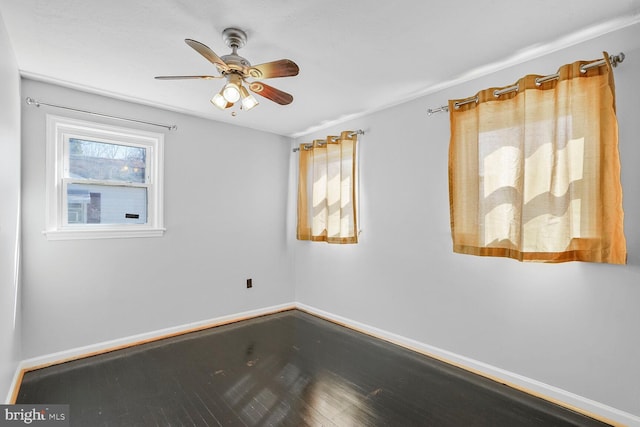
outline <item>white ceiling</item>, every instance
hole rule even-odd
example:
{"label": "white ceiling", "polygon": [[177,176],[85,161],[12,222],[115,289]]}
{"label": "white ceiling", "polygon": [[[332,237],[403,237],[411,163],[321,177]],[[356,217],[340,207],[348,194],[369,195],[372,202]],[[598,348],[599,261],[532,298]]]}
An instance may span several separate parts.
{"label": "white ceiling", "polygon": [[[6,25],[21,74],[25,76],[248,127],[290,136],[305,134],[315,129],[429,93],[460,81],[558,49],[638,21],[640,14],[640,0],[464,0],[442,1],[399,0],[379,2],[368,0],[247,0],[241,1],[199,0],[0,0],[0,13]],[[299,76],[266,80],[269,84],[292,94],[295,100],[289,106],[281,106],[259,97],[260,105],[251,111],[238,111],[235,117],[212,106],[208,100],[223,85],[221,80],[157,81],[153,76],[180,74],[215,74],[215,67],[183,42],[185,38],[192,38],[210,46],[220,57],[230,52],[220,36],[226,27],[239,27],[248,33],[248,44],[238,52],[254,64],[285,58],[295,61],[301,67]],[[63,100],[42,100],[46,102],[64,104]]]}

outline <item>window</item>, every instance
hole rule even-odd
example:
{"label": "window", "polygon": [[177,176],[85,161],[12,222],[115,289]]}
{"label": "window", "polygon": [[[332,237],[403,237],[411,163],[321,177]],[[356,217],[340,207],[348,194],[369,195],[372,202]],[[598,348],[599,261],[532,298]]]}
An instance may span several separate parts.
{"label": "window", "polygon": [[300,146],[298,193],[298,212],[297,235],[298,240],[324,241],[330,243],[358,243],[357,226],[356,197],[357,191],[356,152],[357,132],[344,131],[339,137],[329,136],[325,139],[306,144]]}
{"label": "window", "polygon": [[451,135],[449,170],[451,224],[454,252],[476,255],[509,257],[522,261],[558,262],[583,261],[622,264],[626,263],[626,244],[623,229],[622,195],[613,73],[606,60],[605,65],[585,68],[583,61],[565,65],[550,79],[532,75],[523,77],[516,85],[502,89],[488,88],[469,100],[450,101]]}
{"label": "window", "polygon": [[49,115],[47,119],[47,226],[45,233],[48,239],[74,239],[160,236],[164,233],[162,208],[163,134],[123,128]]}

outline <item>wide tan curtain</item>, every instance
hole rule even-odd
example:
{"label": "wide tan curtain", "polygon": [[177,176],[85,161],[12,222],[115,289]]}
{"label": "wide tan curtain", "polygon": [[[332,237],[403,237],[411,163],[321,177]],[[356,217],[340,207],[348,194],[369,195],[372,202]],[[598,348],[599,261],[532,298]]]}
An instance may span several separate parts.
{"label": "wide tan curtain", "polygon": [[477,93],[477,102],[463,103],[468,100],[450,100],[449,105],[451,125],[449,160],[450,211],[454,252],[474,255],[508,257],[523,261],[562,262],[569,261],[584,261],[622,264],[626,263],[626,245],[623,229],[622,196],[613,74],[605,53],[606,64],[581,72],[581,66],[593,61],[582,61],[562,66],[558,72],[559,77],[537,85],[535,80],[543,76],[528,75],[518,80],[518,90],[495,97],[495,92],[506,88],[490,88]]}
{"label": "wide tan curtain", "polygon": [[357,243],[356,180],[356,148],[357,136],[354,132],[346,131],[339,136],[330,136],[322,140],[316,140],[309,144],[301,144],[299,154],[298,211],[297,238],[301,240],[324,241],[330,243]]}

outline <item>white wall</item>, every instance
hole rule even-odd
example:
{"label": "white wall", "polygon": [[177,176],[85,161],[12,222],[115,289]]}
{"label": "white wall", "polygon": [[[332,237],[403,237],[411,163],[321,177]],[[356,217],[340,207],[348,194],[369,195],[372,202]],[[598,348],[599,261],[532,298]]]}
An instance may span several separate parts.
{"label": "white wall", "polygon": [[[640,189],[640,80],[640,24],[510,68],[298,139],[296,144],[348,129],[364,129],[367,133],[361,140],[361,243],[342,246],[295,241],[292,229],[289,236],[295,246],[296,300],[309,306],[506,370],[640,416]],[[604,49],[613,54],[624,51],[628,58],[615,71],[622,166],[626,235],[629,255],[627,267],[576,262],[557,265],[522,263],[508,259],[454,255],[450,236],[447,168],[449,129],[448,113],[427,117],[426,109],[446,104],[447,100],[467,97],[486,87],[510,85],[525,74],[552,74],[560,65],[580,59],[598,59]]]}
{"label": "white wall", "polygon": [[9,390],[20,355],[20,317],[18,293],[19,283],[19,257],[20,179],[20,79],[17,66],[2,16],[0,15],[0,95],[0,154],[0,326],[0,391]]}
{"label": "white wall", "polygon": [[[45,226],[45,113],[50,113],[106,122],[122,126],[123,123],[68,113],[62,110],[23,104],[23,227],[24,359],[163,329],[293,301],[291,257],[285,230],[290,139],[284,137],[129,103],[30,80],[22,80],[22,94],[45,102],[142,120],[179,125],[177,131],[165,132],[165,237],[155,238],[50,241],[41,233]],[[246,278],[253,278],[253,289],[246,289]]]}

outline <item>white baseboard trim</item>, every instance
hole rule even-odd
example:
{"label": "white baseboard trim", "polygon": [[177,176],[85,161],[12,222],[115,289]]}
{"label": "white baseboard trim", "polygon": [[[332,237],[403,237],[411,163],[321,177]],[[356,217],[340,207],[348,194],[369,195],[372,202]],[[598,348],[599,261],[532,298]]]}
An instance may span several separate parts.
{"label": "white baseboard trim", "polygon": [[297,308],[316,316],[329,320],[347,327],[387,341],[429,356],[520,390],[611,424],[618,426],[640,427],[640,417],[544,383],[485,363],[402,336],[301,303],[296,303]]}
{"label": "white baseboard trim", "polygon": [[13,397],[14,393],[18,388],[21,382],[22,378],[22,370],[20,362],[16,368],[16,370],[13,376],[6,398],[4,402],[6,404],[11,404]]}
{"label": "white baseboard trim", "polygon": [[41,367],[105,352],[181,334],[217,326],[274,313],[296,308],[295,304],[287,303],[233,314],[176,326],[154,331],[130,336],[123,338],[107,341],[36,357],[23,360],[18,367],[18,371],[35,369]]}

